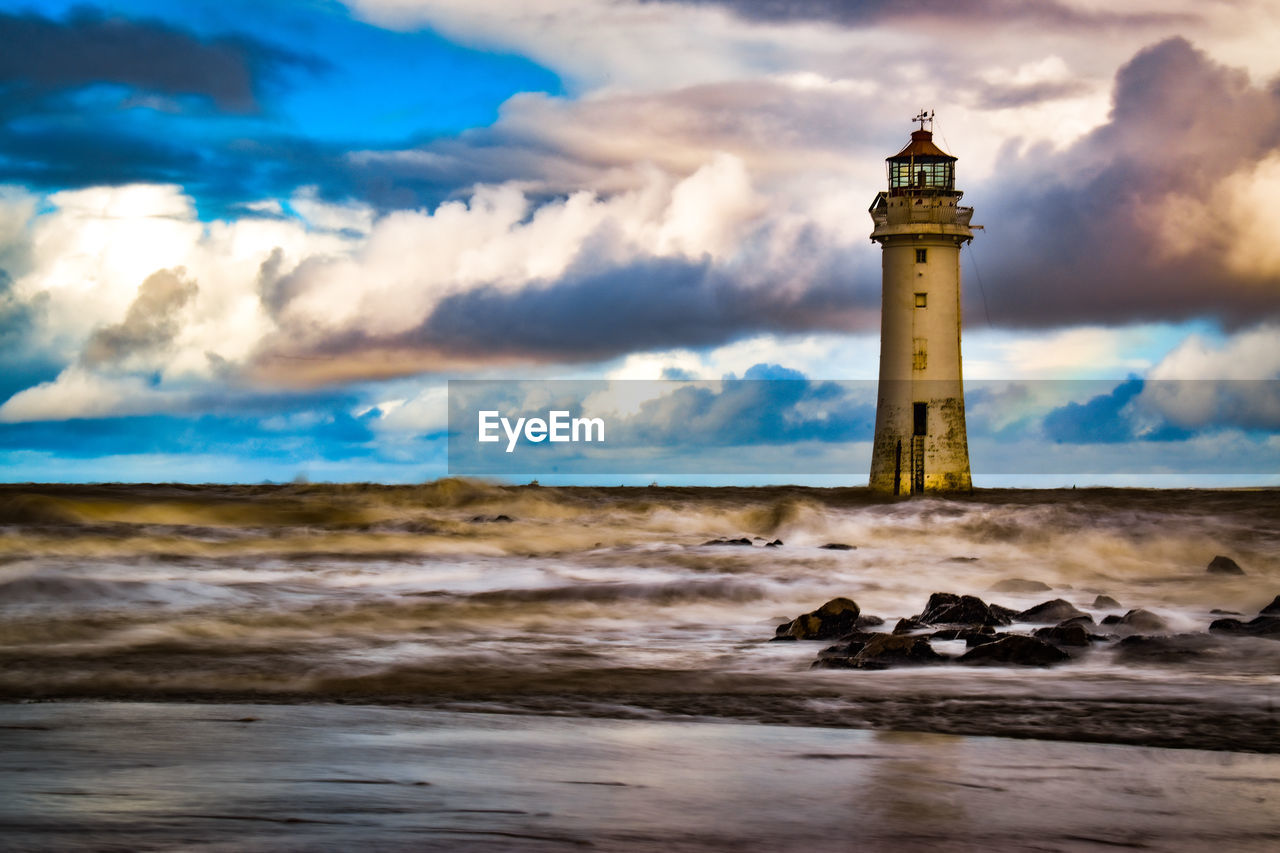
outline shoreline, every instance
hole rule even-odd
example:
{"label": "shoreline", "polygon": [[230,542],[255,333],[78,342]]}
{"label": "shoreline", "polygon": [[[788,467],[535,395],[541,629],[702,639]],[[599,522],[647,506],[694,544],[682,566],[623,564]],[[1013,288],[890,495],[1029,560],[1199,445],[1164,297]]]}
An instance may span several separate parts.
{"label": "shoreline", "polygon": [[1121,846],[1193,851],[1216,845],[1239,851],[1268,850],[1280,837],[1280,816],[1255,804],[1280,792],[1280,757],[1250,754],[697,720],[609,720],[356,706],[54,702],[0,705],[1,825],[12,850],[192,849],[341,850],[364,844],[380,850],[749,850],[798,851],[835,842],[871,850],[1010,849],[1099,850]]}
{"label": "shoreline", "polygon": [[[1000,696],[967,680],[957,688],[934,678],[924,690],[891,683],[915,676],[921,681],[933,673],[897,670],[892,679],[841,679],[846,673],[813,671],[754,685],[754,691],[692,692],[655,691],[529,692],[521,693],[474,691],[428,694],[362,692],[345,694],[191,691],[160,688],[152,691],[65,691],[57,695],[28,696],[0,693],[0,708],[46,705],[104,705],[116,703],[213,706],[239,704],[272,707],[373,707],[432,713],[474,712],[516,717],[541,716],[583,720],[712,721],[735,724],[1003,738],[1051,743],[1111,745],[1280,756],[1280,710],[1272,705],[1246,705],[1225,686],[1221,696],[1202,688],[1153,683],[1141,694],[1107,685],[1107,692],[1093,697],[1057,688],[1073,680],[1070,676],[1052,683],[1030,680],[1026,671],[1010,671],[997,684],[1007,692]],[[642,673],[637,682],[653,683],[670,677],[671,673]]]}

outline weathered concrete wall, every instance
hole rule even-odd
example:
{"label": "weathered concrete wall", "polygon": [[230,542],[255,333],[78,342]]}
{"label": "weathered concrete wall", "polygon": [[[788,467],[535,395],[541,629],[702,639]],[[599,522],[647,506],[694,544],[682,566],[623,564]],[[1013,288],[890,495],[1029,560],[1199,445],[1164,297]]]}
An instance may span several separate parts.
{"label": "weathered concrete wall", "polygon": [[[886,493],[951,492],[972,489],[965,423],[961,361],[960,246],[972,236],[968,226],[971,209],[957,207],[958,196],[944,195],[920,198],[908,196],[888,198],[873,216],[877,227],[872,237],[882,244],[882,322],[878,404],[870,483],[872,488]],[[917,441],[915,403],[925,403],[924,435]],[[919,462],[924,462],[921,483]]]}

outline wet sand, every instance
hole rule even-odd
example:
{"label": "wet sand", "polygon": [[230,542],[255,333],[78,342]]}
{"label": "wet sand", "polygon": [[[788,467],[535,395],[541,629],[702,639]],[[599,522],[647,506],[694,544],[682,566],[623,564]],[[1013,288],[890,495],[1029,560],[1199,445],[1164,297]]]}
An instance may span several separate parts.
{"label": "wet sand", "polygon": [[1280,843],[1280,756],[722,722],[705,720],[601,720],[330,705],[185,704],[83,702],[0,705],[0,847],[12,851],[336,851],[367,850],[559,851],[1039,850],[1265,851]]}

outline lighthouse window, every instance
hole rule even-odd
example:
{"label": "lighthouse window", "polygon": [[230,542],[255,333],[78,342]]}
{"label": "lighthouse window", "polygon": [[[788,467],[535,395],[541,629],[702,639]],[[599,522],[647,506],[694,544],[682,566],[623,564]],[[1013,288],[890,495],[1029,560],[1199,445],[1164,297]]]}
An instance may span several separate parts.
{"label": "lighthouse window", "polygon": [[915,304],[915,308],[923,308],[927,306],[927,293],[918,292],[914,294]]}
{"label": "lighthouse window", "polygon": [[924,370],[926,367],[927,357],[926,338],[913,338],[913,354],[912,367],[916,370]]}
{"label": "lighthouse window", "polygon": [[921,402],[915,402],[913,405],[913,434],[917,436],[922,436],[927,435],[927,403]]}
{"label": "lighthouse window", "polygon": [[916,249],[915,252],[916,263],[927,263],[927,249]]}

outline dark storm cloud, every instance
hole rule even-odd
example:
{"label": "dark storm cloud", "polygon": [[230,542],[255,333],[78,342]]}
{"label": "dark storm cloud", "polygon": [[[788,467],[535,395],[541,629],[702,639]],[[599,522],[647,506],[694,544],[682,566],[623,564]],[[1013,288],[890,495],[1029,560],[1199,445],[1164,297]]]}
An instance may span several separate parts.
{"label": "dark storm cloud", "polygon": [[[1231,224],[1221,217],[1214,224],[1193,221],[1192,204],[1205,201],[1223,180],[1280,152],[1280,86],[1253,87],[1244,71],[1219,65],[1182,38],[1172,38],[1141,51],[1117,73],[1111,120],[1061,152],[1038,149],[1004,152],[990,182],[972,194],[979,220],[989,227],[975,242],[991,320],[998,325],[1017,327],[1055,326],[1076,322],[1115,323],[1211,316],[1233,325],[1280,315],[1280,278],[1274,270],[1231,271],[1223,258]],[[969,313],[984,311],[972,286],[967,289]],[[1170,237],[1170,227],[1186,229]]]}
{"label": "dark storm cloud", "polygon": [[0,180],[45,189],[146,182],[173,182],[228,202],[263,195],[258,177],[269,167],[274,173],[296,173],[292,163],[305,160],[307,173],[318,171],[333,155],[317,157],[312,147],[300,142],[287,147],[273,168],[236,140],[218,142],[219,134],[159,133],[147,117],[167,113],[193,115],[212,122],[221,117],[262,116],[264,93],[280,85],[291,68],[315,72],[325,69],[323,61],[280,49],[244,36],[202,39],[159,22],[105,18],[92,11],[79,11],[61,22],[31,14],[0,14]]}
{"label": "dark storm cloud", "polygon": [[[832,255],[828,265],[793,286],[765,271],[725,270],[708,261],[648,257],[620,266],[600,265],[589,253],[579,265],[555,281],[537,281],[517,291],[483,286],[444,298],[420,326],[404,334],[377,337],[359,330],[310,339],[310,327],[291,328],[286,310],[289,300],[307,292],[309,272],[323,261],[304,264],[288,276],[264,285],[263,302],[284,326],[280,335],[267,341],[256,359],[264,373],[280,379],[307,374],[306,383],[347,379],[359,375],[392,375],[490,362],[541,361],[592,361],[649,349],[715,345],[759,331],[793,332],[868,327],[879,309],[878,291],[850,287],[849,264]],[[377,364],[363,371],[359,366],[363,358]]]}
{"label": "dark storm cloud", "polygon": [[61,127],[47,127],[36,130],[8,131],[0,134],[0,181],[19,181],[29,186],[55,189],[99,185],[115,185],[134,182],[181,182],[200,171],[205,159],[195,150],[161,140],[98,128],[92,130]]}
{"label": "dark storm cloud", "polygon": [[32,14],[20,15],[0,13],[0,82],[4,91],[4,102],[31,102],[62,92],[101,83],[117,84],[145,91],[170,95],[195,95],[207,97],[218,109],[244,113],[259,109],[259,88],[283,67],[302,64],[315,67],[316,62],[244,37],[204,40],[160,23],[107,18],[90,11],[81,11],[60,22]]}
{"label": "dark storm cloud", "polygon": [[160,270],[152,274],[139,286],[138,293],[121,323],[100,328],[91,334],[84,347],[81,362],[89,367],[122,361],[135,354],[155,351],[169,344],[179,330],[177,314],[198,291],[196,282],[187,278],[184,268]]}
{"label": "dark storm cloud", "polygon": [[1101,25],[1137,25],[1186,20],[1188,16],[1154,12],[1132,13],[1073,8],[1070,4],[1043,0],[1028,2],[1024,0],[675,0],[685,5],[712,5],[729,9],[742,18],[767,22],[828,22],[848,26],[862,26],[901,20],[932,21],[949,24],[1000,25],[1020,24],[1060,27],[1091,27]]}
{"label": "dark storm cloud", "polygon": [[985,82],[974,83],[976,94],[976,104],[980,109],[989,110],[1016,108],[1051,101],[1074,97],[1088,92],[1092,87],[1086,82],[1080,80],[1043,82],[1030,84],[996,84]]}

